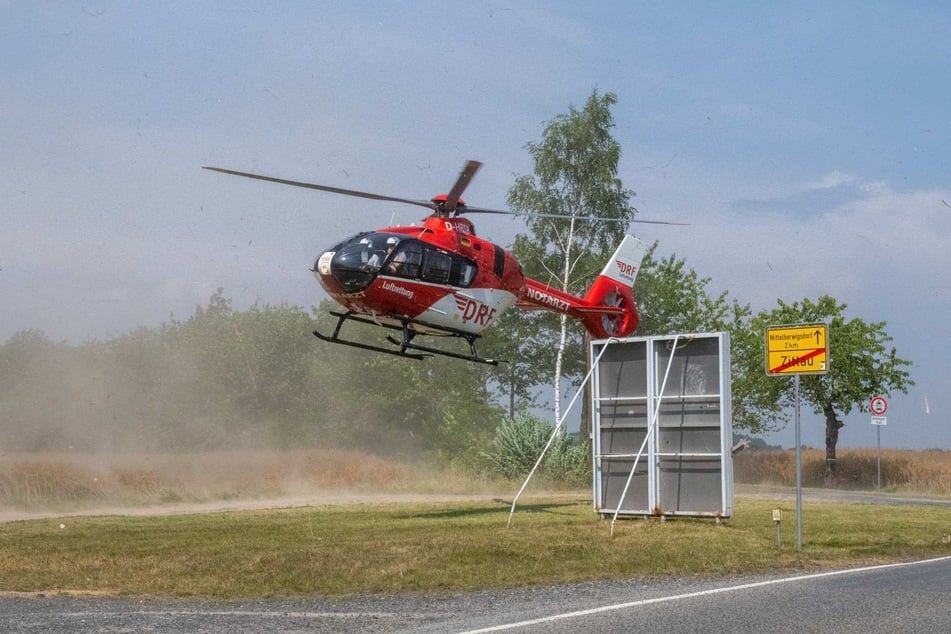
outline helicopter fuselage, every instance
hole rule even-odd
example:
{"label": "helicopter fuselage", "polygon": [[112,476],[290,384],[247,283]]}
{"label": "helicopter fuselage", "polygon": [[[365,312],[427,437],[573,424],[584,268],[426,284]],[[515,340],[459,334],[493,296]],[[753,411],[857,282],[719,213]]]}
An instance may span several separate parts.
{"label": "helicopter fuselage", "polygon": [[332,299],[354,313],[366,315],[382,323],[400,323],[406,318],[413,320],[413,329],[428,334],[445,334],[455,332],[479,334],[519,300],[526,281],[517,261],[501,247],[476,236],[472,223],[464,218],[429,217],[422,226],[399,226],[358,234],[336,245],[319,256],[314,268],[314,274]]}

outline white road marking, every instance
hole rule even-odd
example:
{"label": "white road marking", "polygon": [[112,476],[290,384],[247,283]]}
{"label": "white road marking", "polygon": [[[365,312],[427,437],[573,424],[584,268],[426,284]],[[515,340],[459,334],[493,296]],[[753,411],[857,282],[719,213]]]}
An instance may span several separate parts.
{"label": "white road marking", "polygon": [[556,621],[586,616],[659,603],[668,602],[787,583],[806,580],[851,574],[869,571],[934,563],[951,559],[951,555],[925,560],[888,564],[802,575],[768,580],[676,595],[660,597],[598,607],[590,609],[551,615],[551,616],[511,623],[502,624],[486,628],[465,631],[458,634],[478,634],[501,631],[534,625],[539,625]]}

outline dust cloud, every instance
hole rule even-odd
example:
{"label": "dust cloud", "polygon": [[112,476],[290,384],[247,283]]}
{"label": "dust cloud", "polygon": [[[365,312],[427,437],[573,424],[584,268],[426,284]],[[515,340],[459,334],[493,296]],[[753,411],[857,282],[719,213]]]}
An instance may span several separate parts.
{"label": "dust cloud", "polygon": [[[336,346],[323,346],[319,363],[311,358],[318,347],[306,338],[315,322],[302,310],[280,306],[241,313],[201,311],[189,321],[136,331],[117,339],[74,346],[54,342],[36,330],[19,333],[0,346],[0,511],[77,510],[100,508],[198,504],[244,500],[310,498],[349,494],[372,495],[473,492],[472,478],[448,476],[421,464],[428,420],[439,418],[438,411],[415,411],[389,396],[381,378],[393,374],[390,366],[379,367],[375,358],[341,353]],[[394,420],[394,408],[413,422]],[[278,317],[293,323],[275,326]]]}

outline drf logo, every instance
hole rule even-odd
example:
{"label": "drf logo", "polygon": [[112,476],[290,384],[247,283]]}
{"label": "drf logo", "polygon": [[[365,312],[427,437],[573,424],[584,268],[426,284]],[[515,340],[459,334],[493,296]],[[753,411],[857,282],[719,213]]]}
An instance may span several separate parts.
{"label": "drf logo", "polygon": [[477,301],[457,295],[454,295],[455,302],[464,322],[472,322],[481,326],[487,326],[494,316],[496,309]]}
{"label": "drf logo", "polygon": [[615,262],[621,276],[626,278],[633,279],[637,272],[637,266],[620,260],[616,260]]}

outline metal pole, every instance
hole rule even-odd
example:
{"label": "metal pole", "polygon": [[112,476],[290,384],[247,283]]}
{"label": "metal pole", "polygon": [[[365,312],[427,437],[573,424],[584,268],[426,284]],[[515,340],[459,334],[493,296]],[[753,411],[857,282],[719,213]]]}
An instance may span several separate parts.
{"label": "metal pole", "polygon": [[[632,467],[623,489],[611,522],[610,535],[613,537],[615,525],[617,519],[630,485],[634,476],[639,459],[647,446],[653,430],[659,426],[659,412],[673,360],[676,352],[678,342],[680,335],[674,336],[673,345],[661,386],[656,399],[656,405],[651,413],[645,438],[636,456]],[[652,493],[649,491],[648,499],[650,499]],[[653,357],[657,358],[657,353],[655,352]],[[650,465],[649,470],[655,467]],[[650,449],[648,449],[648,455],[650,455]],[[649,383],[653,384],[653,380]]]}
{"label": "metal pole", "polygon": [[603,347],[561,417],[557,422],[546,444],[542,450],[530,472],[513,500],[507,522],[507,527],[511,527],[511,524],[517,502],[529,483],[530,480],[540,465],[557,434],[571,410],[576,401],[583,392],[585,384],[590,380],[601,358],[606,351],[609,345],[618,341],[618,338],[610,337],[605,343]]}
{"label": "metal pole", "polygon": [[794,378],[795,402],[795,455],[796,467],[795,471],[796,485],[796,512],[797,550],[802,550],[802,502],[801,479],[801,436],[800,413],[800,377],[797,373]]}
{"label": "metal pole", "polygon": [[880,492],[881,488],[881,441],[880,439],[881,425],[876,425],[877,437],[877,488]]}

